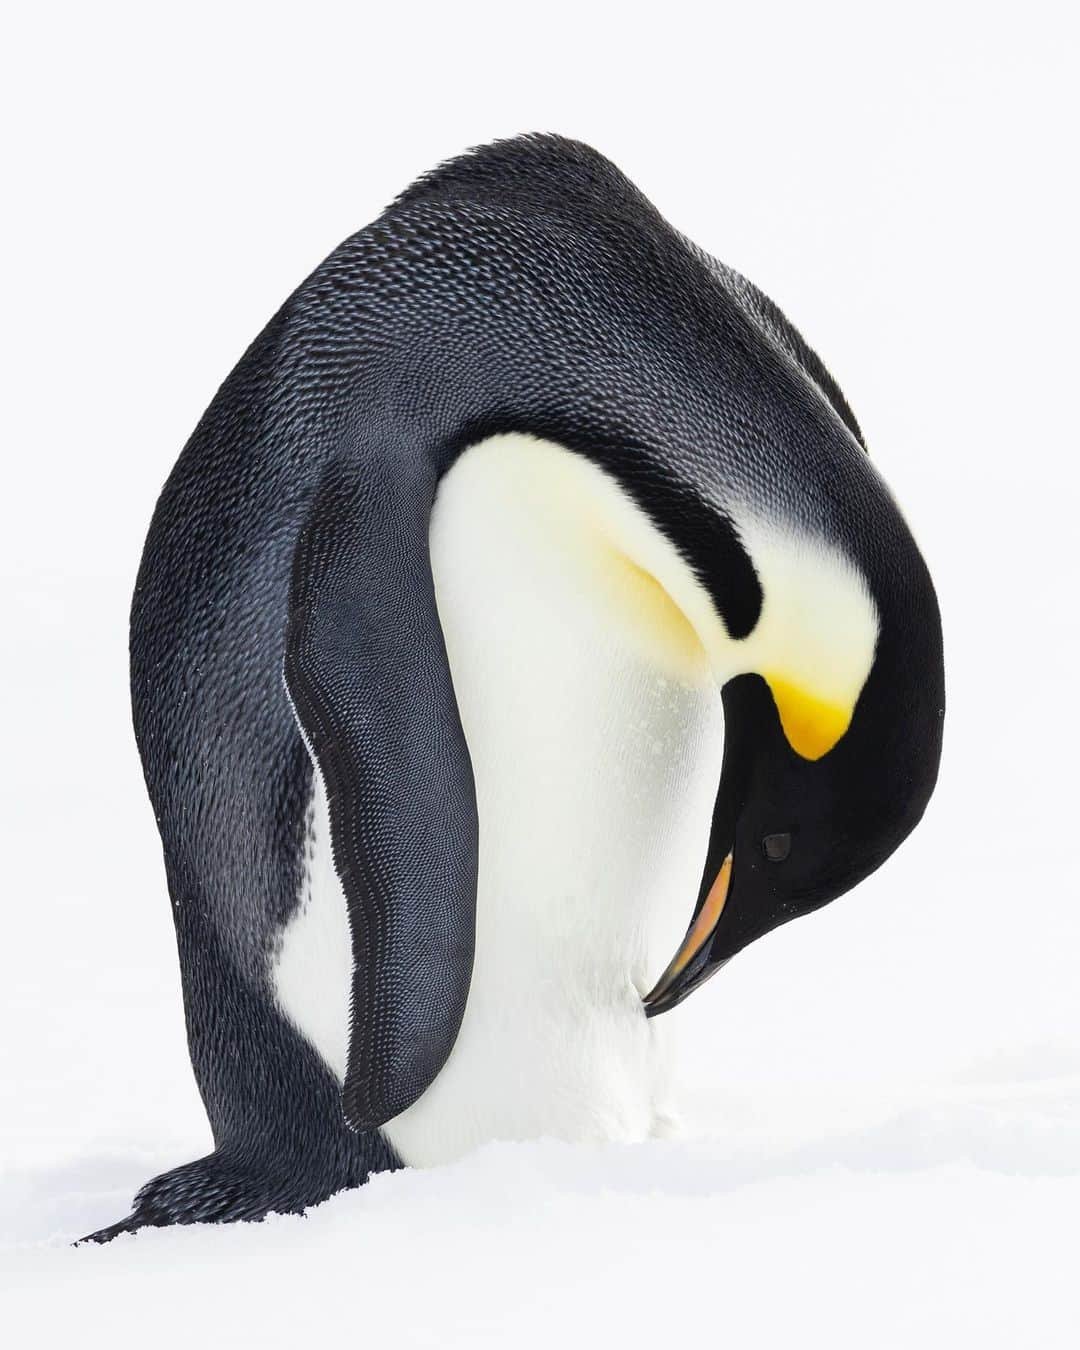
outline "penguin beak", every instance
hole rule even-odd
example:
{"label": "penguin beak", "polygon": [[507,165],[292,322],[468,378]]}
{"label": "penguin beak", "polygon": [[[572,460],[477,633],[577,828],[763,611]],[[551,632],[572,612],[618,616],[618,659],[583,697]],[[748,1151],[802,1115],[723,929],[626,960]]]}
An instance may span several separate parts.
{"label": "penguin beak", "polygon": [[728,852],[703,903],[698,910],[680,947],[657,983],[643,1001],[647,1017],[651,1017],[668,1010],[683,1000],[726,962],[709,962],[708,946],[722,915],[730,889],[734,854]]}

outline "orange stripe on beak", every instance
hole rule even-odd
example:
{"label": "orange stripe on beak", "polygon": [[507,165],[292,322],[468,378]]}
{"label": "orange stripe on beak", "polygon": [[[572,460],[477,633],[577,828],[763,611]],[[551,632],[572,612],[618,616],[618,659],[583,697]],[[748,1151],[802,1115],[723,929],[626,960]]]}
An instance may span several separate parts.
{"label": "orange stripe on beak", "polygon": [[644,1000],[646,1007],[663,997],[713,934],[723,911],[729,891],[734,854],[729,853],[722,864],[704,903],[677,952],[657,983]]}

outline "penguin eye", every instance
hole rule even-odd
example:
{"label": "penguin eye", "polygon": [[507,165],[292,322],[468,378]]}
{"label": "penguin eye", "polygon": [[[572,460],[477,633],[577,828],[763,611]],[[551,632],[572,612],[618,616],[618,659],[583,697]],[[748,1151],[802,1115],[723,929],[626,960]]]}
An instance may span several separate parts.
{"label": "penguin eye", "polygon": [[762,841],[763,851],[768,861],[775,863],[784,861],[790,855],[791,845],[791,834],[786,832],[767,834]]}

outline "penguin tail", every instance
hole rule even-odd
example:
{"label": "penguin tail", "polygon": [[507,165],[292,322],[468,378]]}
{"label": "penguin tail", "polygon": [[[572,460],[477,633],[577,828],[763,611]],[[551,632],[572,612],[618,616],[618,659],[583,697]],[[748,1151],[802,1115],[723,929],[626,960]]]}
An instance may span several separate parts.
{"label": "penguin tail", "polygon": [[135,1211],[125,1219],[104,1227],[76,1240],[70,1245],[77,1247],[90,1243],[97,1244],[105,1244],[117,1237],[126,1234],[133,1234],[142,1228],[150,1226],[162,1226],[161,1221],[139,1216]]}

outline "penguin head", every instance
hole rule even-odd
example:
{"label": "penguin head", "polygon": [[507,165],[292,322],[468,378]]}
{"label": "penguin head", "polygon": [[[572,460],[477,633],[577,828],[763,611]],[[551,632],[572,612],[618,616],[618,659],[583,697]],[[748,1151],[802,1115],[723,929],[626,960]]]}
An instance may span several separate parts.
{"label": "penguin head", "polygon": [[644,1002],[649,1016],[671,1009],[756,938],[841,896],[877,868],[919,822],[936,782],[941,746],[944,693],[941,630],[936,598],[925,564],[891,498],[886,498],[868,547],[847,541],[861,559],[830,544],[799,545],[797,530],[782,537],[748,527],[740,531],[759,578],[762,602],[757,621],[742,642],[721,643],[720,671],[725,725],[724,757],[703,878],[692,922],[676,955]]}

